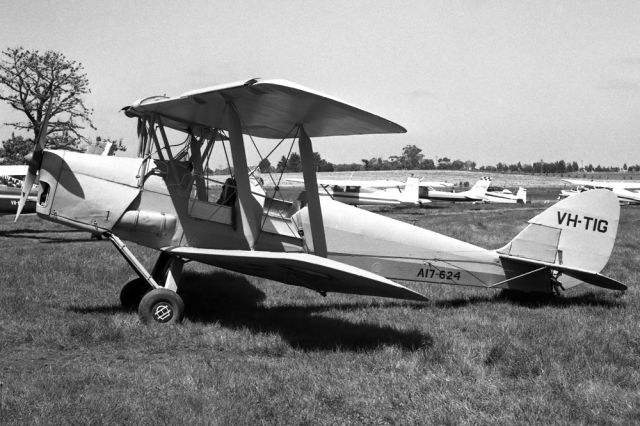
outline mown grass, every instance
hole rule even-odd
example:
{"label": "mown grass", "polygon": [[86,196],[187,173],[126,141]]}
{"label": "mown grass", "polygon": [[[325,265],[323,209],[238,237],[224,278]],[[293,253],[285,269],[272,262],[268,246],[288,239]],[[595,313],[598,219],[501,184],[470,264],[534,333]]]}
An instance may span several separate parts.
{"label": "mown grass", "polygon": [[[604,272],[630,285],[624,294],[584,286],[566,292],[561,298],[534,298],[477,289],[442,286],[421,287],[432,301],[426,304],[334,294],[324,298],[310,291],[189,263],[181,290],[188,307],[184,324],[175,326],[147,326],[119,307],[118,291],[133,274],[108,241],[90,241],[89,236],[28,217],[16,225],[8,218],[0,218],[3,274],[0,283],[0,424],[444,424],[534,424],[635,423],[640,416],[640,298],[638,287],[640,280],[640,208],[623,208],[616,248]],[[543,208],[527,206],[506,210],[490,206],[456,206],[451,209],[380,209],[382,213],[487,247],[501,247]],[[149,266],[155,257],[152,251],[132,244],[132,249]]]}

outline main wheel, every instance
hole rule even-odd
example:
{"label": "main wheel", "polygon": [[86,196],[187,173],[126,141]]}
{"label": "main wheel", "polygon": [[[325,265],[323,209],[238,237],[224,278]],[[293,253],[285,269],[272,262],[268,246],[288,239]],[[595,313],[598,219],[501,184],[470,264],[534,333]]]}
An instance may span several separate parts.
{"label": "main wheel", "polygon": [[184,303],[181,297],[173,291],[161,288],[150,290],[142,299],[138,308],[138,313],[142,321],[146,323],[154,322],[161,323],[177,323],[181,322],[184,314]]}
{"label": "main wheel", "polygon": [[149,292],[152,288],[143,278],[136,278],[126,283],[121,290],[120,297],[121,304],[124,309],[128,311],[136,311],[145,294]]}

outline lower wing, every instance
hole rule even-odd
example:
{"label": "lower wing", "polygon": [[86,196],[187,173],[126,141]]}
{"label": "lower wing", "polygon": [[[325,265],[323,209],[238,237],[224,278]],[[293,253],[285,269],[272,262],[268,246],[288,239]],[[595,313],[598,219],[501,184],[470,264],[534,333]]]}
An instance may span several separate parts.
{"label": "lower wing", "polygon": [[329,292],[354,294],[424,301],[429,300],[421,294],[381,276],[365,270],[336,261],[304,253],[292,253],[234,250],[225,250],[184,247],[175,247],[163,249],[167,253],[191,260],[246,274],[270,279],[288,284],[310,288],[323,294]]}

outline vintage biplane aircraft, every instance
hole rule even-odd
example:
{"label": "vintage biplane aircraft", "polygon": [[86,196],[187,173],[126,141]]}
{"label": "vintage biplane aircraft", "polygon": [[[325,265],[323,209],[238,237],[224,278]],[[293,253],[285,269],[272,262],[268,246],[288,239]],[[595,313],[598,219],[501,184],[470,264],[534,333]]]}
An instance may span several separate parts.
{"label": "vintage biplane aircraft", "polygon": [[561,190],[559,198],[564,198],[585,191],[595,189],[607,189],[612,191],[618,198],[621,205],[631,205],[640,204],[640,183],[627,182],[621,181],[600,181],[571,179],[564,179],[562,180],[576,186],[576,189],[566,190]]}
{"label": "vintage biplane aircraft", "polygon": [[420,202],[440,201],[459,202],[479,202],[484,200],[485,194],[491,183],[491,179],[487,177],[483,177],[476,182],[472,188],[466,191],[456,192],[445,191],[422,185],[420,186],[419,193]]}
{"label": "vintage biplane aircraft", "polygon": [[[329,197],[337,201],[347,204],[359,206],[371,206],[376,205],[395,206],[418,205],[418,189],[419,179],[412,177],[408,177],[406,182],[387,180],[380,180],[364,181],[352,180],[318,179],[317,181],[320,188],[319,195]],[[292,178],[288,178],[289,181],[300,183],[304,183],[304,179]]]}
{"label": "vintage biplane aircraft", "polygon": [[[0,167],[0,214],[16,214],[19,203],[21,194],[21,189],[25,175],[27,174],[27,166],[19,165],[5,165]],[[36,200],[37,194],[37,189],[33,188],[30,192],[23,210],[24,213],[35,213]]]}
{"label": "vintage biplane aircraft", "polygon": [[483,202],[488,203],[511,203],[526,204],[527,200],[527,192],[526,188],[519,187],[515,195],[510,189],[497,186],[489,186],[486,191]]}
{"label": "vintage biplane aircraft", "polygon": [[[142,99],[124,108],[124,113],[138,122],[139,158],[93,156],[74,152],[44,150],[44,136],[38,140],[26,180],[30,183],[39,173],[40,185],[36,210],[39,217],[108,237],[140,277],[124,285],[120,297],[124,307],[136,308],[142,320],[164,323],[181,321],[185,307],[178,293],[181,272],[186,261],[197,261],[227,269],[312,289],[324,295],[329,291],[425,301],[426,296],[395,281],[415,281],[417,286],[433,283],[551,292],[563,282],[579,280],[604,288],[624,290],[626,286],[599,273],[609,259],[616,235],[620,207],[611,191],[590,191],[558,203],[529,221],[529,225],[504,247],[491,251],[440,234],[319,196],[311,138],[333,136],[406,132],[403,127],[359,108],[288,81],[255,79],[188,92],[173,98],[161,96]],[[275,197],[281,192],[276,180],[269,194],[247,168],[245,142],[265,146],[270,138],[279,144],[290,138],[298,144],[302,164],[306,196],[295,202]],[[220,193],[213,193],[207,165],[215,143],[230,149],[234,174],[219,185]],[[123,242],[123,238],[159,250],[159,256],[150,273]],[[168,137],[177,134],[187,138],[176,147]],[[30,189],[24,185],[23,200]]]}

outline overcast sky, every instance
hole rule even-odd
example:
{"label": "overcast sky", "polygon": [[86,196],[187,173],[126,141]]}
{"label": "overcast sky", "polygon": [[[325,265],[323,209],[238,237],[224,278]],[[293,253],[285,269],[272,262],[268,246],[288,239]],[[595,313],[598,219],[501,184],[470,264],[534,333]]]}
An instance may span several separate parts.
{"label": "overcast sky", "polygon": [[[339,98],[401,124],[408,129],[408,134],[315,139],[314,149],[330,162],[339,163],[399,154],[405,145],[416,144],[428,158],[444,157],[476,160],[480,165],[500,162],[574,160],[595,164],[616,165],[640,163],[640,1],[399,1],[211,1],[17,1],[0,0],[0,48],[22,46],[29,49],[56,50],[84,65],[92,91],[85,102],[95,110],[94,121],[99,135],[135,141],[135,123],[118,111],[138,98],[159,94],[174,96],[196,88],[257,77],[287,79]],[[1,105],[0,119],[3,123],[13,116],[8,107]],[[6,139],[12,131],[0,126],[0,139]]]}

